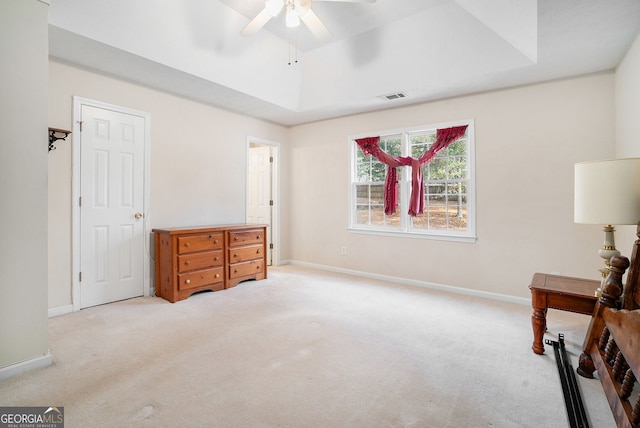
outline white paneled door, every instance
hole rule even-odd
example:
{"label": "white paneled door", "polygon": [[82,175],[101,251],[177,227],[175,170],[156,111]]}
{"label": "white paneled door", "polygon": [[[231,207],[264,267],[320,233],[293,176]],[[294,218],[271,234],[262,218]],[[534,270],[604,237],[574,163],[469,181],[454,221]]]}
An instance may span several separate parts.
{"label": "white paneled door", "polygon": [[248,191],[247,214],[248,222],[255,224],[267,224],[267,262],[271,266],[272,256],[271,244],[272,240],[271,234],[272,228],[273,200],[272,189],[272,173],[273,159],[271,146],[254,144],[249,149],[249,182]]}
{"label": "white paneled door", "polygon": [[80,269],[80,307],[84,308],[143,295],[144,289],[144,195],[145,117],[88,105],[81,105],[80,158]]}

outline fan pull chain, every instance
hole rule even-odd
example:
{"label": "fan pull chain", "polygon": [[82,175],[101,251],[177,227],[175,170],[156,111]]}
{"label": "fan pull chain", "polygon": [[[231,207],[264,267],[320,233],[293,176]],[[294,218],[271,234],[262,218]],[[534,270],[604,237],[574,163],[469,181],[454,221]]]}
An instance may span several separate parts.
{"label": "fan pull chain", "polygon": [[296,65],[298,62],[298,58],[297,39],[297,29],[296,29],[289,32],[289,58],[288,63],[289,67],[292,64],[291,59],[292,42],[291,37],[292,33],[294,33],[294,40],[293,44],[295,51],[295,61]]}

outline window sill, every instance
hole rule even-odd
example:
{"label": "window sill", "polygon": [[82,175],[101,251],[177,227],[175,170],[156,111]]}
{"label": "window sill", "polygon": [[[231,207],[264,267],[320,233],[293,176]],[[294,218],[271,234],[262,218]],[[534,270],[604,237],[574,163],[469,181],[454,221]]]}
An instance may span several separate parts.
{"label": "window sill", "polygon": [[433,240],[455,242],[470,243],[474,243],[478,240],[476,236],[444,234],[428,233],[411,232],[387,230],[377,230],[348,227],[349,232],[361,234],[394,237],[398,237],[420,239]]}

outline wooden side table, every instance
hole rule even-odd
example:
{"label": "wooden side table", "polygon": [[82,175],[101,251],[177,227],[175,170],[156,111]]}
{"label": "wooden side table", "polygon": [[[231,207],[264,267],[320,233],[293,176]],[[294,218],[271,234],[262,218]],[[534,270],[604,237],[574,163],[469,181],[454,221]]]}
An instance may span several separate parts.
{"label": "wooden side table", "polygon": [[546,329],[546,314],[548,308],[556,309],[584,314],[592,316],[597,299],[595,293],[601,281],[540,273],[535,273],[529,287],[532,294],[532,305],[533,309],[532,320],[533,335],[534,339],[532,347],[534,354],[544,354],[543,336]]}

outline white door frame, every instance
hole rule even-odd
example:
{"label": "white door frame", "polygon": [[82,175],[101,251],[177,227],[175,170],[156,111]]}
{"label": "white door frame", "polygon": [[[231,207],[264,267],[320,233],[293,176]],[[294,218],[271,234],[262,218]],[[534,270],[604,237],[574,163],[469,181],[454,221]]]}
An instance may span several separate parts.
{"label": "white door frame", "polygon": [[280,182],[279,178],[280,148],[280,143],[260,138],[248,136],[246,142],[246,189],[245,218],[248,222],[248,212],[247,207],[249,203],[249,189],[250,183],[248,178],[250,169],[249,151],[251,143],[270,146],[275,149],[273,164],[272,185],[272,198],[274,202],[272,211],[271,228],[271,239],[274,246],[272,253],[272,265],[277,267],[280,263]]}
{"label": "white door frame", "polygon": [[143,191],[144,192],[143,231],[145,238],[145,248],[143,272],[143,296],[150,296],[151,280],[150,274],[151,268],[151,248],[152,242],[151,237],[150,204],[150,117],[149,113],[85,98],[73,96],[73,126],[72,131],[77,137],[72,138],[72,264],[71,268],[72,276],[72,304],[74,312],[81,309],[81,302],[80,298],[81,288],[79,275],[80,269],[80,238],[81,234],[79,196],[80,198],[80,168],[81,164],[80,149],[80,126],[81,110],[83,105],[144,117],[145,123]]}

